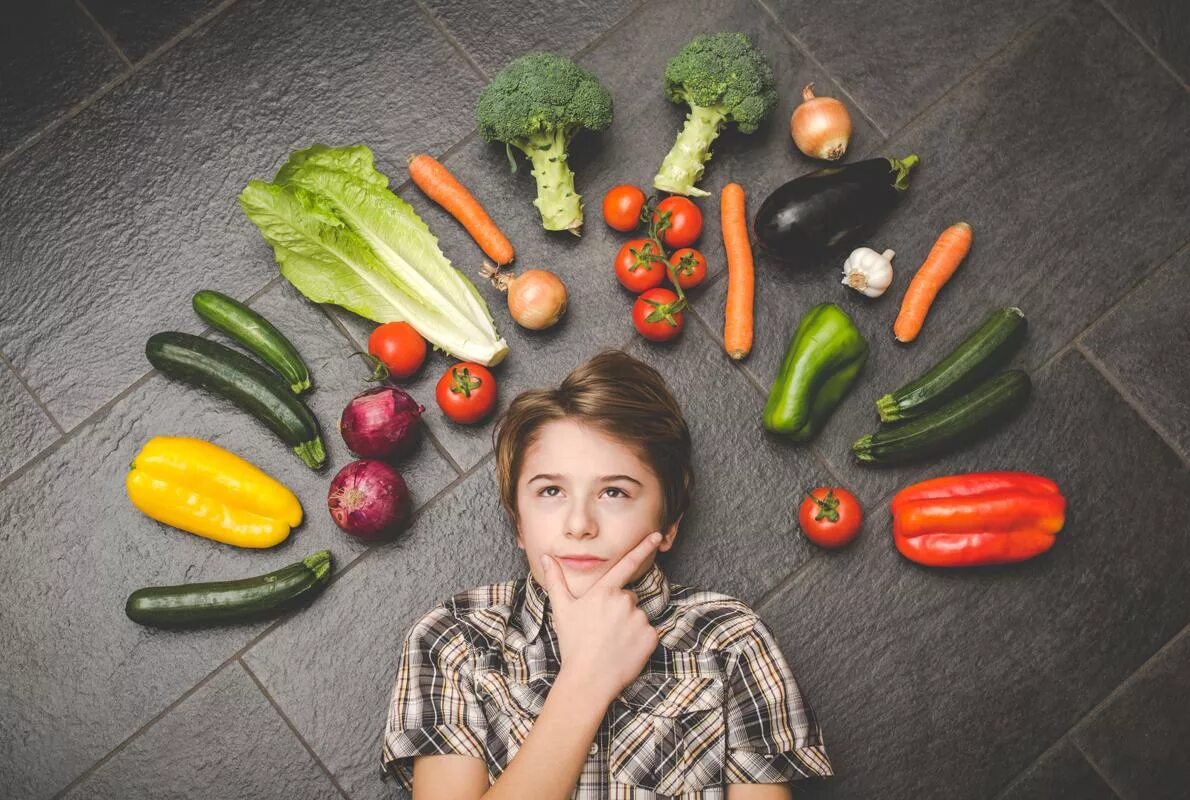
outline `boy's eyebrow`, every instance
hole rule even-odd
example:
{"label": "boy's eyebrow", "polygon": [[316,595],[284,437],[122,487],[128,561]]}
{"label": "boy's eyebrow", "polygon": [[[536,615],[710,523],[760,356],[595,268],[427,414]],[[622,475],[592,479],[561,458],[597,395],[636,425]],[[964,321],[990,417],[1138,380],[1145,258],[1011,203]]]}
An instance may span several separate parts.
{"label": "boy's eyebrow", "polygon": [[[632,476],[623,474],[611,475],[603,476],[598,480],[607,482],[619,480],[625,480],[636,484],[639,486],[644,486],[641,482]],[[528,484],[538,480],[559,480],[565,477],[559,474],[552,473],[544,474],[536,475],[528,480]]]}

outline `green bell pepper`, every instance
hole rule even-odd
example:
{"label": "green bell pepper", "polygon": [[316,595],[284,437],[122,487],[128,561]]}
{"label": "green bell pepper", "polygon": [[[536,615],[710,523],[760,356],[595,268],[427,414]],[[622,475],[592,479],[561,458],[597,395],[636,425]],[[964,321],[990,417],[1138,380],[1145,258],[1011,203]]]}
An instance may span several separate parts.
{"label": "green bell pepper", "polygon": [[782,367],[771,388],[763,413],[763,425],[769,431],[790,436],[795,441],[808,441],[816,435],[848,391],[867,359],[869,346],[848,315],[834,303],[822,303],[810,309],[801,321],[787,349]]}

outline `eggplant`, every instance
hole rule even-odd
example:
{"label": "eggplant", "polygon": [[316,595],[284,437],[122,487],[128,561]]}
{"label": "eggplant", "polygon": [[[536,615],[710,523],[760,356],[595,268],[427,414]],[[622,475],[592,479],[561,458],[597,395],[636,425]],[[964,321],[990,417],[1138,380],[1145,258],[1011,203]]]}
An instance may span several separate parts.
{"label": "eggplant", "polygon": [[878,158],[823,168],[787,182],[772,192],[759,207],[753,226],[756,239],[764,251],[783,261],[797,261],[807,256],[818,255],[874,228],[896,204],[907,186],[908,172],[920,161],[915,154],[902,159]]}

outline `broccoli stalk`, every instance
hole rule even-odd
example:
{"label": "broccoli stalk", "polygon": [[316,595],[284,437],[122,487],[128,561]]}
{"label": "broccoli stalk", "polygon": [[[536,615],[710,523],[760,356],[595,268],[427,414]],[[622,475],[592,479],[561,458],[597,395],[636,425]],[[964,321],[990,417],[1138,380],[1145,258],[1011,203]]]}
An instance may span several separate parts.
{"label": "broccoli stalk", "polygon": [[667,64],[665,76],[665,92],[672,101],[691,106],[686,121],[673,147],[666,156],[653,182],[654,188],[672,193],[693,196],[705,196],[709,193],[696,187],[711,156],[710,147],[727,121],[734,121],[741,132],[752,133],[776,106],[777,98],[771,66],[746,35],[737,33],[720,33],[696,37]]}
{"label": "broccoli stalk", "polygon": [[531,53],[513,61],[498,73],[480,95],[476,113],[479,129],[486,141],[499,141],[522,150],[531,161],[537,186],[536,204],[546,230],[566,230],[578,236],[582,223],[582,199],[575,190],[573,173],[568,165],[568,147],[573,137],[584,128],[597,131],[609,127],[612,120],[612,98],[596,77],[567,58],[547,53]]}

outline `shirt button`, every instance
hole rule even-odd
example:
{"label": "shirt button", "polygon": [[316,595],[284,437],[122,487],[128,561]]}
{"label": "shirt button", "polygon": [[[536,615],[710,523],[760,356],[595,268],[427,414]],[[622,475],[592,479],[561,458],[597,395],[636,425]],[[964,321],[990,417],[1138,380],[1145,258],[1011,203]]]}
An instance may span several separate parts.
{"label": "shirt button", "polygon": [[589,755],[594,756],[599,752],[599,748],[598,744],[593,742],[589,748]]}

